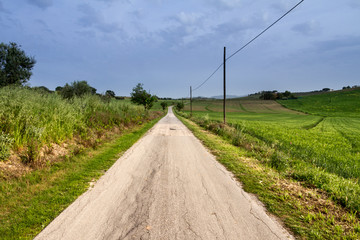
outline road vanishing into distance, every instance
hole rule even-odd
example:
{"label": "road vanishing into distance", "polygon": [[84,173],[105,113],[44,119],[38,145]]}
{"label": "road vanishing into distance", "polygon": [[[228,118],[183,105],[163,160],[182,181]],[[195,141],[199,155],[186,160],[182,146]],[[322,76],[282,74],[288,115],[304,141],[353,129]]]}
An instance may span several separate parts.
{"label": "road vanishing into distance", "polygon": [[232,176],[203,146],[194,136],[174,115],[170,107],[168,114],[162,119],[142,138],[135,144],[99,179],[95,185],[82,195],[41,232],[35,239],[71,239],[75,240],[84,239],[162,239],[166,240],[175,239],[202,239],[206,240],[217,239],[267,239],[294,239],[277,221],[270,217],[256,199],[243,191],[240,185]]}

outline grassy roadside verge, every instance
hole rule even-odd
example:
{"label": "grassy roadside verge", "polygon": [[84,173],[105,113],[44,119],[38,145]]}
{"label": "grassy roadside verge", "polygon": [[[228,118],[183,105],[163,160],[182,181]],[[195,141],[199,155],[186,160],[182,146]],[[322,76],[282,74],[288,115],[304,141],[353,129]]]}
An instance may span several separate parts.
{"label": "grassy roadside verge", "polygon": [[253,157],[243,157],[252,155],[244,148],[240,148],[233,145],[230,140],[226,140],[218,136],[203,129],[191,121],[178,116],[181,121],[203,142],[224,166],[236,176],[243,185],[245,191],[256,194],[260,200],[264,203],[268,211],[280,218],[285,224],[295,235],[299,239],[360,239],[360,223],[356,213],[349,212],[335,203],[322,191],[316,188],[308,188],[293,180],[285,177],[278,172]]}
{"label": "grassy roadside verge", "polygon": [[94,150],[87,150],[75,157],[61,162],[55,163],[53,166],[32,172],[20,178],[0,182],[0,202],[2,203],[0,207],[0,233],[1,239],[31,239],[34,237],[59,214],[79,196],[86,191],[90,184],[104,174],[107,169],[111,167],[116,160],[159,120],[160,117],[141,126],[129,130],[113,141],[106,143]]}

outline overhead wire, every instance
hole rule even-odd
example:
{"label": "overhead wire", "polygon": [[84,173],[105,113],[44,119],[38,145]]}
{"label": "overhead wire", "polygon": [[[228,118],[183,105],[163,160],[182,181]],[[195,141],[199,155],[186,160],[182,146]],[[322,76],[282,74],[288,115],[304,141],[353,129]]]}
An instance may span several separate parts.
{"label": "overhead wire", "polygon": [[[239,52],[245,48],[259,37],[267,31],[282,19],[296,8],[305,0],[302,0],[299,2],[293,7],[284,14],[274,22],[261,32],[244,45],[224,60],[226,61],[228,60]],[[194,91],[202,87],[224,64],[225,63],[221,63],[211,75],[204,81],[198,86],[191,91]]]}
{"label": "overhead wire", "polygon": [[225,59],[227,60],[229,59],[242,50],[254,41],[268,30],[272,27],[278,22],[292,11],[301,4],[304,0],[302,0],[299,2],[292,8],[284,14],[269,26],[264,30],[256,36],[243,46],[228,57]]}
{"label": "overhead wire", "polygon": [[194,91],[198,89],[204,85],[218,70],[223,66],[223,63],[221,63],[213,73],[203,82],[198,86],[191,91]]}

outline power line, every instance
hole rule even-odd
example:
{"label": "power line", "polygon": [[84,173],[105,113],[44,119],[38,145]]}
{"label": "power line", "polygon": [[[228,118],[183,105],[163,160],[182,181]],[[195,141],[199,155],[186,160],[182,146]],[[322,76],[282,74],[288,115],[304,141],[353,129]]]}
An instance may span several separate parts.
{"label": "power line", "polygon": [[204,85],[218,70],[222,67],[223,63],[221,64],[220,64],[214,72],[203,82],[198,86],[192,90],[194,91],[198,89]]}
{"label": "power line", "polygon": [[[264,30],[256,36],[243,46],[232,54],[227,58],[226,57],[226,61],[245,48],[259,37],[272,27],[297,7],[305,0],[302,0],[298,3],[292,8],[284,14],[269,26]],[[200,88],[223,66],[223,63],[221,63],[211,75],[204,81],[198,86],[192,90],[193,92]]]}
{"label": "power line", "polygon": [[269,26],[255,37],[247,43],[242,47],[236,51],[227,58],[225,59],[227,60],[229,59],[242,50],[254,41],[259,37],[273,26],[278,22],[292,11],[301,4],[304,0],[302,0],[298,3],[292,8],[284,14]]}

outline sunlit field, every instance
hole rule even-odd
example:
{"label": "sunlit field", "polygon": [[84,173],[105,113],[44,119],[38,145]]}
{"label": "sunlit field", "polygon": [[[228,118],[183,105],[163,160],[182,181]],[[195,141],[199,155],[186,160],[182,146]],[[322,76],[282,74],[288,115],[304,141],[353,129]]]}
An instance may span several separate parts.
{"label": "sunlit field", "polygon": [[[358,211],[360,210],[360,188],[359,184],[360,172],[360,90],[335,92],[305,97],[294,100],[270,101],[238,99],[228,101],[227,108],[226,120],[236,131],[234,142],[252,152],[262,156],[264,161],[284,174],[287,174],[296,179],[325,190],[332,194],[335,199],[345,206]],[[223,122],[222,100],[199,100],[193,102],[193,115],[195,120],[204,126],[209,125],[211,121]],[[190,105],[186,105],[185,112],[189,113]]]}

